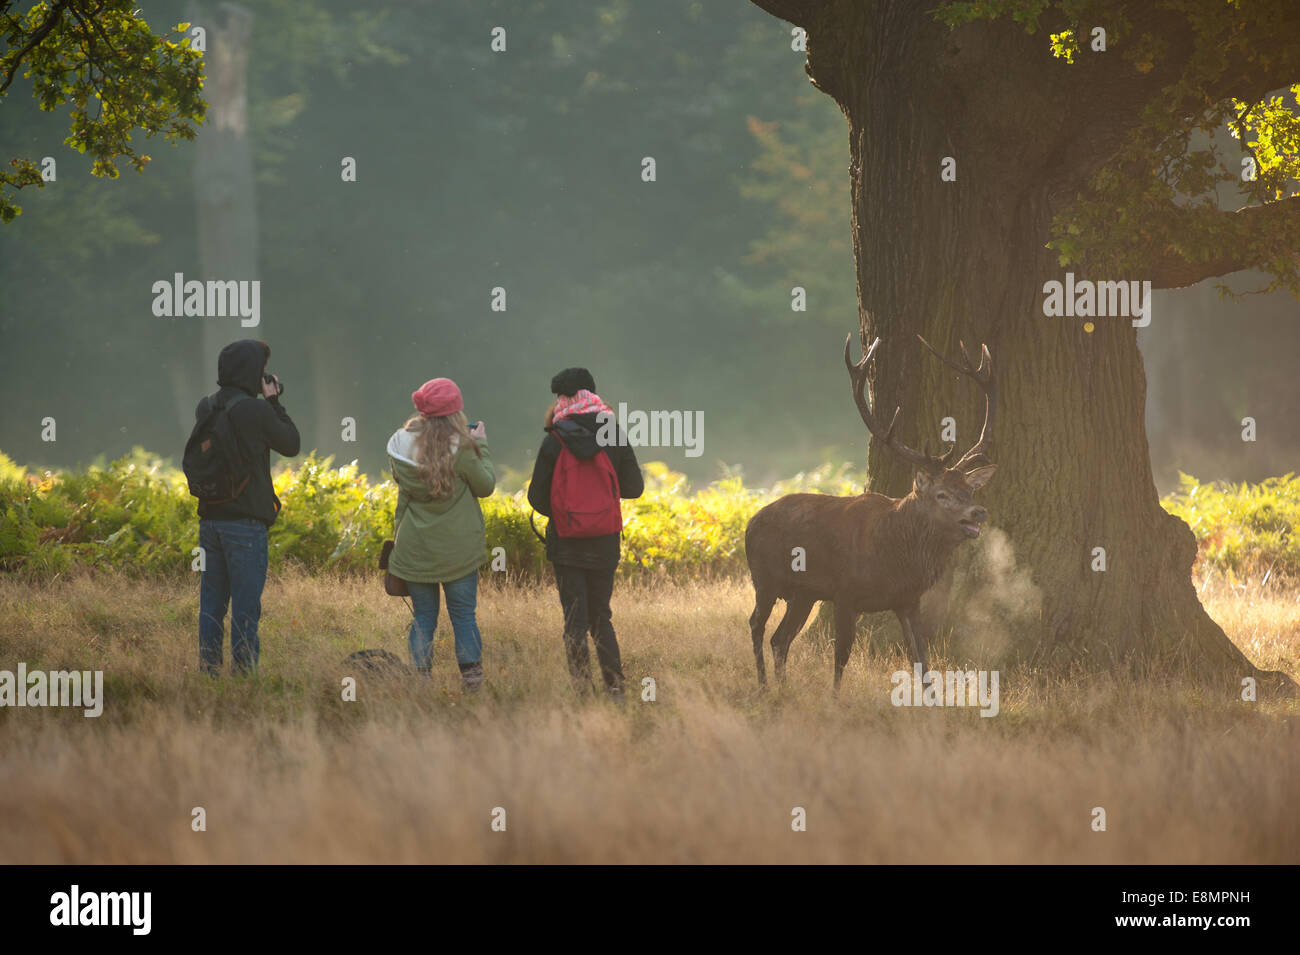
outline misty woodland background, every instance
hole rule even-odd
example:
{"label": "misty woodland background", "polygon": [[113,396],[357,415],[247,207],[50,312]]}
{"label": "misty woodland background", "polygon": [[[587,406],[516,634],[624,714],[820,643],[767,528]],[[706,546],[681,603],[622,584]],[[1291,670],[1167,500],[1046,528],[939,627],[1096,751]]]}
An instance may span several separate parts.
{"label": "misty woodland background", "polygon": [[[468,414],[485,419],[498,462],[525,470],[539,443],[550,375],[567,364],[587,364],[606,399],[645,409],[704,410],[704,455],[687,459],[678,448],[655,454],[699,483],[742,469],[748,482],[766,484],[827,462],[863,465],[866,440],[835,362],[844,335],[858,327],[849,221],[848,128],[833,100],[811,88],[787,25],[745,2],[436,3],[271,2],[247,4],[248,238],[237,275],[199,249],[206,206],[240,181],[206,167],[201,144],[147,143],[148,172],[105,181],[88,176],[90,159],[66,149],[67,114],[38,112],[20,75],[0,112],[0,153],[58,159],[58,184],[22,192],[23,216],[0,231],[0,448],[19,462],[62,468],[120,457],[136,445],[178,459],[198,397],[215,389],[215,351],[224,340],[266,338],[305,446],[377,475],[385,439],[410,410],[409,393],[429,376],[453,376],[465,389]],[[1188,290],[1156,292],[1152,325],[1138,333],[1149,384],[1147,420],[1158,487],[1173,491],[1179,468],[1202,479],[1256,480],[1294,469],[1300,418],[1288,414],[1300,341],[1297,302],[1284,292],[1225,303],[1208,281]],[[176,274],[262,280],[262,326],[243,330],[235,319],[154,318],[152,283]],[[145,1],[141,9],[157,32],[183,21],[216,22],[216,5]],[[1245,461],[1237,432],[1246,414],[1260,421],[1261,438]],[[488,30],[509,22],[507,53],[490,53]],[[490,289],[506,287],[508,311],[489,310]],[[358,182],[341,182],[340,160],[356,157]],[[643,156],[656,157],[657,182],[640,181]],[[807,312],[790,311],[794,285],[807,289]],[[41,442],[40,421],[58,421],[58,442]],[[359,422],[355,444],[340,440],[345,415]],[[1237,290],[1266,285],[1238,275]]]}

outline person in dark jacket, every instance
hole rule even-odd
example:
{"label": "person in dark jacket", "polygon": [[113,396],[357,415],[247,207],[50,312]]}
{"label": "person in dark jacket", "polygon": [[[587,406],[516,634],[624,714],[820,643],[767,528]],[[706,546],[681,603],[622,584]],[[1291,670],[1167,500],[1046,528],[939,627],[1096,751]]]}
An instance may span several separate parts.
{"label": "person in dark jacket", "polygon": [[255,671],[259,656],[258,628],[268,560],[268,531],[281,509],[270,476],[270,451],[292,458],[300,452],[300,434],[278,399],[283,389],[275,375],[270,383],[263,380],[271,349],[264,341],[239,340],[224,347],[218,357],[218,391],[198,401],[196,420],[206,417],[214,400],[224,403],[249,480],[240,493],[231,500],[219,503],[199,501],[199,543],[204,552],[204,567],[201,578],[199,626],[199,659],[201,671],[212,674],[221,672],[226,608],[231,607],[231,652],[233,672]]}
{"label": "person in dark jacket", "polygon": [[[605,688],[612,698],[622,703],[624,696],[624,679],[610,606],[615,571],[620,559],[620,533],[581,538],[558,536],[555,520],[549,521],[546,534],[546,557],[552,562],[564,615],[564,641],[569,671],[578,687],[591,689],[590,661],[587,634],[593,638]],[[552,516],[552,482],[558,458],[565,447],[579,459],[591,459],[597,454],[606,454],[617,477],[619,496],[627,500],[641,496],[645,485],[634,452],[623,433],[614,426],[616,442],[598,442],[602,422],[612,421],[613,411],[596,395],[593,375],[585,368],[568,368],[553,377],[550,388],[557,397],[547,415],[545,436],[538,454],[527,495],[532,508],[548,517]]]}

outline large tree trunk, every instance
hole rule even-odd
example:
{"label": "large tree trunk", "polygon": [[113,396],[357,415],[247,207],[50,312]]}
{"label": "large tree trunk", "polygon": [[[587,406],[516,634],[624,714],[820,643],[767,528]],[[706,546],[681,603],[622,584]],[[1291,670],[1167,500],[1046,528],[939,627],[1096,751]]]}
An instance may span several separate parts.
{"label": "large tree trunk", "polygon": [[[1041,595],[1041,613],[1019,628],[1017,648],[1038,659],[1065,658],[1106,666],[1177,661],[1191,672],[1220,679],[1261,675],[1202,609],[1190,579],[1197,546],[1188,527],[1162,510],[1152,477],[1144,425],[1145,380],[1130,320],[1101,317],[1090,335],[1080,319],[1048,318],[1042,312],[1043,282],[1064,277],[1054,254],[1045,248],[1055,202],[1070,197],[1091,168],[1079,158],[1104,155],[1123,122],[1088,122],[1107,105],[1062,103],[1061,64],[1052,61],[1043,39],[1011,24],[975,24],[951,32],[908,0],[830,3],[804,7],[810,40],[809,71],[818,87],[836,98],[850,122],[852,218],[863,342],[881,337],[870,394],[886,418],[900,404],[899,435],[905,443],[938,449],[941,419],[954,416],[963,451],[977,435],[983,409],[979,393],[919,347],[917,332],[944,352],[985,341],[994,358],[1001,399],[992,456],[1000,471],[981,496]],[[874,442],[868,457],[870,489],[901,497],[911,485],[911,469]],[[941,160],[956,159],[957,181],[941,181]],[[1106,571],[1092,570],[1096,547],[1105,548]]]}

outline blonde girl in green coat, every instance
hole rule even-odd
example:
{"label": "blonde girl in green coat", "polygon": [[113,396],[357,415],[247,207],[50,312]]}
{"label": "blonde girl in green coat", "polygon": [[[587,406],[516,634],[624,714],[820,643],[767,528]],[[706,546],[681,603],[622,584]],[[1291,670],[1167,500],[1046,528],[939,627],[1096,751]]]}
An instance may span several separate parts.
{"label": "blonde girl in green coat", "polygon": [[394,520],[395,540],[388,571],[407,582],[415,612],[408,638],[413,663],[421,672],[431,672],[432,642],[439,612],[440,588],[445,592],[454,634],[455,650],[465,692],[476,692],[482,684],[481,637],[476,621],[477,571],[487,560],[485,525],[478,499],[494,491],[495,477],[482,421],[471,430],[464,414],[461,391],[451,379],[439,378],[426,382],[411,395],[417,413],[390,437],[387,448],[391,470],[399,491]]}

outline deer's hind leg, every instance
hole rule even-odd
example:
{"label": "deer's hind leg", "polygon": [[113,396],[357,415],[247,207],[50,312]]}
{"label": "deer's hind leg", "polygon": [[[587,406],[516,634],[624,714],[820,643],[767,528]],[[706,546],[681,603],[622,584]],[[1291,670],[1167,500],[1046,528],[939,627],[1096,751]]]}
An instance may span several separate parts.
{"label": "deer's hind leg", "polygon": [[792,596],[787,598],[786,610],[771,639],[774,661],[774,669],[778,682],[784,680],[786,658],[790,646],[806,622],[817,600]]}
{"label": "deer's hind leg", "polygon": [[763,686],[766,682],[766,670],[763,651],[763,639],[765,629],[776,599],[775,594],[756,588],[755,607],[749,619],[751,634],[759,684]]}

